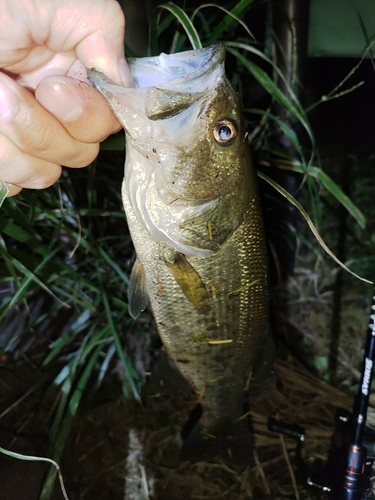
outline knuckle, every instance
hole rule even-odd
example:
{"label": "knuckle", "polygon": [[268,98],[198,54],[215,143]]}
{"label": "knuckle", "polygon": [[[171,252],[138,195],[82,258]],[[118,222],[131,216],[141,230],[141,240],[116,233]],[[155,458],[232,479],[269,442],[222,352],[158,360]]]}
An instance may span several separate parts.
{"label": "knuckle", "polygon": [[33,174],[25,182],[21,182],[18,184],[22,187],[26,187],[30,189],[43,189],[48,187],[55,183],[59,178],[61,174],[61,167],[55,164],[45,162],[47,163],[40,168],[36,171],[34,170]]}
{"label": "knuckle", "polygon": [[19,193],[22,189],[21,187],[11,184],[7,184],[8,190],[8,192],[7,197],[11,197],[14,196]]}
{"label": "knuckle", "polygon": [[[54,183],[58,179],[61,174],[61,167],[54,163],[48,162],[24,153],[15,144],[2,134],[0,132],[0,180],[9,184],[15,185],[19,190],[22,188],[32,188],[39,189],[47,187]],[[12,192],[16,189],[17,188],[12,188]]]}

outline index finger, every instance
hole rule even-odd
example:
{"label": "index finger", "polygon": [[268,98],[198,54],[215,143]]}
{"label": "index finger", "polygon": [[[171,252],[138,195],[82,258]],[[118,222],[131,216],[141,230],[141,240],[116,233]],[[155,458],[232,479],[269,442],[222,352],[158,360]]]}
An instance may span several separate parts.
{"label": "index finger", "polygon": [[131,75],[124,56],[124,44],[125,18],[120,6],[116,0],[81,0],[72,4],[71,0],[38,0],[28,3],[23,0],[8,0],[2,8],[2,14],[0,36],[0,66],[8,71],[21,76],[38,70],[46,65],[58,54],[69,56],[76,54],[82,63],[89,68],[95,68],[107,75],[113,82],[127,86],[131,85]]}

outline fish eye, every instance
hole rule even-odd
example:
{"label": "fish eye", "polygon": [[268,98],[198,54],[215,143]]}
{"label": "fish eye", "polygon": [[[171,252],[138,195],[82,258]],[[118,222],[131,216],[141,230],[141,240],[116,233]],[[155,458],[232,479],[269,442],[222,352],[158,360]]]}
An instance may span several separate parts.
{"label": "fish eye", "polygon": [[233,122],[227,119],[224,119],[217,122],[213,130],[213,134],[215,139],[218,144],[223,145],[228,145],[232,143],[237,135],[237,131],[235,126]]}

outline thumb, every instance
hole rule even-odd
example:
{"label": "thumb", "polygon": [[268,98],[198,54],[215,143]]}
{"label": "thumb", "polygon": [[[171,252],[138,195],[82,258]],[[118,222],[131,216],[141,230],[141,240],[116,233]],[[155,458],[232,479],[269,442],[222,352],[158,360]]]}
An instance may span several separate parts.
{"label": "thumb", "polygon": [[89,69],[94,68],[100,71],[117,84],[126,86],[128,87],[132,85],[132,79],[129,67],[126,61],[124,51],[125,18],[121,8],[117,1],[111,1],[107,8],[110,8],[110,16],[108,10],[104,23],[86,36],[77,44],[76,49],[77,56],[84,66]]}

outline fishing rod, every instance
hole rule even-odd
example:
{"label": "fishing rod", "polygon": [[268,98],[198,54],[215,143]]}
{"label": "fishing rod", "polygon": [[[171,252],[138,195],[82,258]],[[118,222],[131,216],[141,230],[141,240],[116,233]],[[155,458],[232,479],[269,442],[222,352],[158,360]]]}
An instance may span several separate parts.
{"label": "fishing rod", "polygon": [[333,484],[330,492],[328,496],[329,500],[360,500],[365,499],[370,488],[370,475],[374,457],[368,453],[368,448],[364,443],[364,439],[366,428],[366,423],[372,377],[375,359],[375,291],[374,291],[371,308],[366,342],[364,359],[360,381],[356,398],[355,399],[352,417],[349,421],[350,429],[350,437],[348,445],[341,464],[339,464],[338,473],[336,480]]}
{"label": "fishing rod", "polygon": [[316,477],[308,474],[308,468],[302,458],[301,453],[302,445],[306,437],[304,429],[298,425],[286,424],[271,417],[268,421],[268,429],[297,439],[296,458],[296,463],[307,484],[327,494],[328,500],[356,500],[375,499],[375,495],[371,490],[371,477],[373,465],[375,458],[375,432],[366,426],[367,415],[372,377],[374,369],[375,355],[375,290],[374,290],[371,307],[369,324],[366,339],[364,359],[358,391],[354,401],[352,413],[339,409],[336,413],[336,425],[331,441],[331,445],[328,455],[328,459],[322,470]]}

